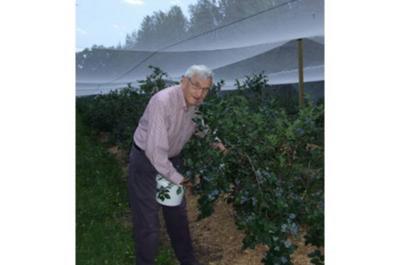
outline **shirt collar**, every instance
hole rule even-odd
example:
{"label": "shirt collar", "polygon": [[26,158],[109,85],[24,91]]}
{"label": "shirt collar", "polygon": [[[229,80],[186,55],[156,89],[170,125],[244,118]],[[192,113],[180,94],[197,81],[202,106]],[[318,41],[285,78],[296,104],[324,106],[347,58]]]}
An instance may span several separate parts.
{"label": "shirt collar", "polygon": [[188,111],[189,109],[189,107],[188,107],[184,97],[183,89],[181,85],[178,85],[178,100],[180,107],[181,107],[185,110],[183,111]]}

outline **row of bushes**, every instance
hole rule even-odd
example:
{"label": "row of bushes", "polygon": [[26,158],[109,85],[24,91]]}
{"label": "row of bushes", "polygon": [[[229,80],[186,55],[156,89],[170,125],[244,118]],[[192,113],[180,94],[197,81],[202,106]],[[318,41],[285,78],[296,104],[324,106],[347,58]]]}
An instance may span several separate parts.
{"label": "row of bushes", "polygon": [[[246,235],[242,246],[253,248],[257,244],[265,244],[270,247],[264,259],[264,264],[291,264],[290,256],[296,248],[292,239],[300,236],[300,227],[304,227],[306,232],[306,242],[322,248],[324,241],[324,170],[323,147],[324,109],[323,105],[313,105],[310,101],[295,113],[289,114],[273,98],[263,97],[261,89],[253,89],[265,85],[265,79],[256,76],[238,84],[238,90],[225,97],[212,96],[200,109],[199,115],[196,119],[200,128],[208,133],[204,139],[193,139],[185,151],[187,159],[187,174],[193,178],[200,177],[195,187],[200,196],[201,218],[212,214],[214,202],[221,197],[234,206],[237,228],[244,230]],[[217,138],[222,140],[229,150],[225,156],[209,147]],[[319,250],[312,254],[315,264],[323,264],[323,258]]]}
{"label": "row of bushes", "polygon": [[[300,236],[300,228],[304,228],[306,243],[317,247],[317,251],[311,254],[313,264],[323,264],[323,254],[319,251],[324,244],[324,122],[324,107],[321,103],[317,105],[308,100],[303,108],[283,105],[281,99],[266,93],[267,79],[263,74],[258,74],[236,83],[237,90],[229,93],[221,93],[222,82],[215,85],[204,103],[199,109],[194,120],[205,137],[201,138],[194,137],[184,149],[186,170],[185,175],[191,178],[194,184],[194,190],[199,196],[200,219],[212,214],[215,201],[220,197],[233,205],[237,227],[246,233],[242,246],[252,248],[257,244],[267,244],[269,249],[263,260],[264,264],[291,264],[290,256],[296,248],[293,239]],[[166,86],[165,73],[155,67],[153,74],[143,81],[139,89],[126,88],[109,94],[76,99],[78,110],[84,117],[88,125],[98,132],[109,132],[112,144],[117,144],[127,151],[130,147],[134,129],[151,95]],[[230,151],[225,155],[209,147],[220,138]]]}

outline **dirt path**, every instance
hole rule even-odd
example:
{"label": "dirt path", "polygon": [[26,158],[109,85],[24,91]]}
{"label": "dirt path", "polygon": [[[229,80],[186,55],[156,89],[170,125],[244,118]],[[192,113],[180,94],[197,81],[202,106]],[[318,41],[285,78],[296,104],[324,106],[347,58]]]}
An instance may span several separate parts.
{"label": "dirt path", "polygon": [[[216,203],[214,213],[209,217],[197,222],[197,198],[188,192],[186,196],[188,203],[188,213],[190,226],[195,250],[198,258],[203,264],[214,265],[262,265],[261,261],[268,247],[263,245],[259,245],[254,249],[241,250],[243,237],[244,233],[238,230],[234,222],[233,211],[232,207],[220,199]],[[304,242],[296,241],[299,247],[292,256],[292,260],[295,265],[311,265],[307,256],[314,248],[304,245]]]}

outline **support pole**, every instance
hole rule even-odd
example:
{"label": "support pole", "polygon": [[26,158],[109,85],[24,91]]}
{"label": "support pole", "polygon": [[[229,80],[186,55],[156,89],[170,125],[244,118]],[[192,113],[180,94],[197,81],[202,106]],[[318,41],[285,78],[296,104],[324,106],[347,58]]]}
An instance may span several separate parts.
{"label": "support pole", "polygon": [[299,82],[299,107],[303,107],[304,105],[304,73],[303,54],[303,39],[299,39],[297,40],[298,44],[298,64]]}

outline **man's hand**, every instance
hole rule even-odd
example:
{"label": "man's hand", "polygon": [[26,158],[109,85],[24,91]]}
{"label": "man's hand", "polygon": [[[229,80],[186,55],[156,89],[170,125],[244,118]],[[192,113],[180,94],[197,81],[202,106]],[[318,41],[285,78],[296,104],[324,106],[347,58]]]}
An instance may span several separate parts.
{"label": "man's hand", "polygon": [[180,183],[180,185],[184,186],[184,188],[189,189],[191,189],[193,185],[192,184],[189,178],[184,177],[184,178]]}
{"label": "man's hand", "polygon": [[220,151],[224,153],[222,154],[226,154],[228,153],[228,149],[224,146],[222,142],[216,142],[212,144],[212,147],[219,150]]}

